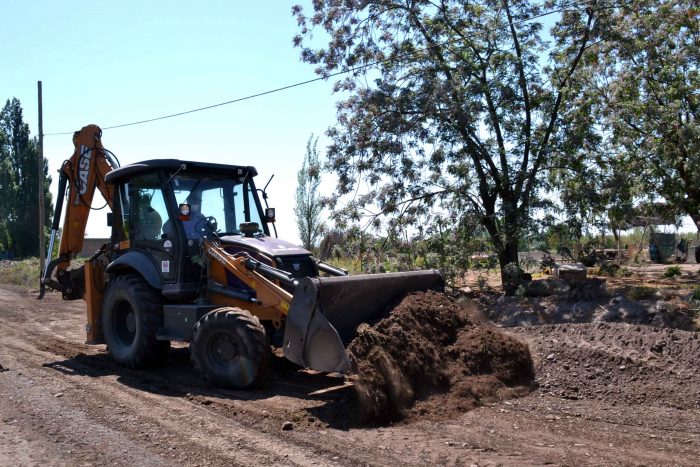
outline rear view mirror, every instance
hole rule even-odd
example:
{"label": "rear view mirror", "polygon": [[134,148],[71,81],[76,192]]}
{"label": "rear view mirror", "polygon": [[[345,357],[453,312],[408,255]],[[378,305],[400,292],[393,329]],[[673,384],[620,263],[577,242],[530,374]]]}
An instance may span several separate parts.
{"label": "rear view mirror", "polygon": [[274,223],[276,219],[275,216],[275,208],[266,208],[265,211],[265,218],[266,222]]}

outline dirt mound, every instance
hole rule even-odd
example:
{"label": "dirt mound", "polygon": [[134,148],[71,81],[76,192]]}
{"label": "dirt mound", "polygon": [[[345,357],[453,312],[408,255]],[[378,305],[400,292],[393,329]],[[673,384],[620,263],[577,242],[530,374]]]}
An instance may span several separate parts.
{"label": "dirt mound", "polygon": [[378,422],[396,419],[416,413],[422,415],[439,412],[452,413],[471,409],[482,400],[502,396],[510,387],[530,385],[534,378],[534,368],[528,347],[489,324],[483,323],[466,306],[455,303],[442,294],[431,292],[408,295],[388,316],[372,326],[362,325],[348,349],[355,372],[359,379],[356,386],[360,410],[365,419]]}
{"label": "dirt mound", "polygon": [[505,327],[554,324],[577,323],[618,322],[649,325],[659,328],[668,328],[692,331],[698,329],[697,319],[698,313],[687,300],[671,297],[667,299],[630,300],[625,295],[616,295],[611,298],[602,296],[592,300],[572,301],[561,295],[521,299],[512,297],[483,295],[481,299],[481,305],[486,311],[488,319]]}
{"label": "dirt mound", "polygon": [[582,324],[545,325],[527,328],[514,328],[510,330],[533,343],[533,352],[541,357],[537,363],[537,370],[541,391],[565,400],[601,400],[614,406],[619,405],[639,406],[648,405],[686,410],[696,410],[700,408],[700,373],[696,363],[700,360],[700,333],[621,323],[587,323]]}

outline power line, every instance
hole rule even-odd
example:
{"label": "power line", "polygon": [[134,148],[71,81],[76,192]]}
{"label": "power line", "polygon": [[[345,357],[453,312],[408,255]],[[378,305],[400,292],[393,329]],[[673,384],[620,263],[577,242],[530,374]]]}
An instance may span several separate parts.
{"label": "power line", "polygon": [[[354,70],[338,72],[327,76],[316,78],[270,90],[223,102],[203,107],[158,117],[117,125],[102,127],[102,129],[111,129],[124,127],[142,124],[189,114],[214,108],[239,102],[274,93],[301,86],[353,71]],[[75,132],[70,132],[50,133],[43,136],[49,136],[73,134]]]}
{"label": "power line", "polygon": [[[319,81],[326,80],[341,75],[355,72],[367,68],[373,67],[390,61],[399,60],[410,57],[435,46],[433,45],[408,53],[354,67],[344,70],[288,85],[239,98],[215,104],[189,110],[152,118],[121,124],[104,127],[101,129],[112,129],[138,125],[185,115],[207,110],[252,99],[302,86]],[[564,12],[582,4],[589,4],[597,2],[597,0],[582,0],[557,9],[547,11],[519,21],[514,22],[513,25],[518,25],[553,14]],[[74,131],[66,132],[46,133],[42,136],[48,136],[69,135],[74,133]],[[462,37],[450,40],[437,45],[445,46],[455,42],[463,41]],[[484,32],[492,32],[504,28],[509,27],[509,25],[503,25],[488,29]],[[631,4],[633,0],[629,1],[612,7],[617,7]]]}

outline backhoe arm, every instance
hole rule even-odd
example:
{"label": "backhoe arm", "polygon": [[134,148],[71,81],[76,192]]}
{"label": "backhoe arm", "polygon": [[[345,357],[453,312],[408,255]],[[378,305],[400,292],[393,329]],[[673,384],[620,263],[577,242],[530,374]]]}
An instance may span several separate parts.
{"label": "backhoe arm", "polygon": [[[62,164],[59,174],[59,188],[52,227],[47,258],[50,260],[42,273],[39,298],[43,297],[46,286],[62,292],[65,299],[74,299],[83,298],[84,282],[82,267],[72,272],[67,270],[72,259],[79,254],[83,246],[85,231],[95,191],[98,188],[111,210],[113,206],[114,192],[113,187],[105,183],[105,176],[119,165],[109,151],[105,150],[101,142],[102,131],[97,125],[91,124],[74,133],[73,142],[75,148],[72,156]],[[66,209],[58,255],[55,259],[51,260],[65,197]]]}

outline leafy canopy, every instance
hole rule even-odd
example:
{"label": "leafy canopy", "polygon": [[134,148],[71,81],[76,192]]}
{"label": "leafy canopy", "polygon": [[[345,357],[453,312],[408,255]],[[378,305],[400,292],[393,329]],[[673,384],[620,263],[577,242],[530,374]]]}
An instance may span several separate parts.
{"label": "leafy canopy", "polygon": [[700,44],[700,7],[695,0],[636,0],[632,8],[621,8],[610,12],[608,32],[603,36],[608,53],[601,56],[601,66],[606,72],[598,82],[598,91],[602,99],[611,142],[620,152],[619,162],[625,172],[637,174],[651,197],[660,196],[670,205],[691,215],[700,229]]}
{"label": "leafy canopy", "polygon": [[[486,229],[498,253],[501,266],[517,261],[517,243],[539,194],[546,186],[547,161],[552,152],[552,141],[570,128],[560,125],[560,113],[570,95],[569,86],[594,29],[598,2],[536,2],[500,0],[451,1],[405,0],[316,0],[309,15],[299,6],[293,8],[301,30],[294,42],[301,50],[301,60],[317,66],[317,73],[326,76],[338,71],[350,71],[346,78],[336,82],[336,90],[349,97],[338,104],[337,124],[329,130],[328,166],[339,178],[339,187],[332,203],[335,207],[341,197],[352,198],[338,213],[345,219],[356,220],[365,215],[378,219],[387,214],[389,230],[424,222],[432,209],[449,213],[456,225],[465,217],[476,217]],[[557,37],[548,43],[540,20],[550,11],[560,12]],[[312,35],[318,27],[330,37],[325,47],[313,48]]]}

